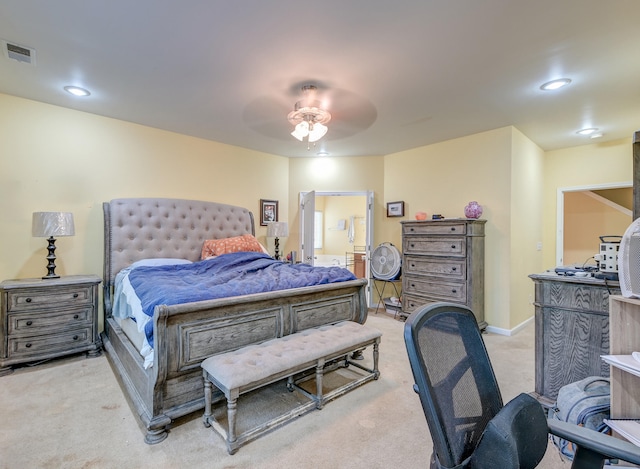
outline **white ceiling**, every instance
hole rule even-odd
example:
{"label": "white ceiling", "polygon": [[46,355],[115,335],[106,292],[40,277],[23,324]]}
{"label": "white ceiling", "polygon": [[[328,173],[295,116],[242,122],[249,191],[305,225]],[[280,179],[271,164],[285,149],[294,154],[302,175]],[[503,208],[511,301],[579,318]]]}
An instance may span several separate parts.
{"label": "white ceiling", "polygon": [[[327,0],[308,2],[285,0],[91,0],[2,0],[0,7],[0,38],[36,50],[36,65],[26,65],[0,55],[0,92],[282,156],[312,156],[322,149],[334,156],[382,155],[510,125],[514,126],[545,150],[631,137],[640,127],[640,0]],[[316,84],[333,116],[327,135],[312,149],[290,136],[291,126],[285,117],[300,97],[301,85]],[[571,77],[571,85],[555,92],[542,92],[539,85],[558,77]],[[91,96],[79,99],[62,91],[65,84],[89,88]],[[576,134],[577,129],[597,126],[605,135],[597,141]]]}

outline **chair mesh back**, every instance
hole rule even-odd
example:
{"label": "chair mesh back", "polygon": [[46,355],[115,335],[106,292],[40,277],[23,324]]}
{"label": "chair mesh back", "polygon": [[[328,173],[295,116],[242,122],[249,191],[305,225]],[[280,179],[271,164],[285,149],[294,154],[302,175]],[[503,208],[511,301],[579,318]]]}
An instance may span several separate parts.
{"label": "chair mesh back", "polygon": [[435,303],[426,306],[412,314],[405,325],[405,339],[412,369],[432,437],[435,451],[441,464],[447,467],[455,466],[471,455],[488,423],[502,407],[502,399],[475,317],[466,307],[444,303]]}

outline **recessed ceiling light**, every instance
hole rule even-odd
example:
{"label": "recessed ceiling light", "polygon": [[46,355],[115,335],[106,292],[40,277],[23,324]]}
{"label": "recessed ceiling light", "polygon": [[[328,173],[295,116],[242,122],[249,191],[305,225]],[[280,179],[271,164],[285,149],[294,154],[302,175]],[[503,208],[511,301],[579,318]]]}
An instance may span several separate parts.
{"label": "recessed ceiling light", "polygon": [[329,152],[325,151],[319,151],[315,154],[318,156],[329,156]]}
{"label": "recessed ceiling light", "polygon": [[599,133],[594,133],[590,135],[590,138],[593,139],[599,138],[603,137],[604,134],[601,132],[597,132]]}
{"label": "recessed ceiling light", "polygon": [[599,130],[598,128],[586,128],[578,131],[576,133],[580,135],[588,136],[593,134]]}
{"label": "recessed ceiling light", "polygon": [[571,83],[571,80],[567,78],[560,78],[562,79],[558,79],[547,82],[540,86],[540,89],[547,91],[548,90],[555,90],[565,86]]}
{"label": "recessed ceiling light", "polygon": [[87,90],[86,89],[75,86],[65,86],[63,89],[69,93],[79,97],[89,96],[91,93]]}

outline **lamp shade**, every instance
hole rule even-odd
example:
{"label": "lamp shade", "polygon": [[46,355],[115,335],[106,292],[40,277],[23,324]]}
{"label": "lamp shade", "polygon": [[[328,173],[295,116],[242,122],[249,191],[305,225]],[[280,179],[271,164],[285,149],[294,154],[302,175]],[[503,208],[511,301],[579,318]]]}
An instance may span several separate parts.
{"label": "lamp shade", "polygon": [[267,233],[267,237],[273,237],[277,238],[282,237],[288,237],[288,226],[287,222],[272,222],[268,224]]}
{"label": "lamp shade", "polygon": [[73,236],[75,233],[73,214],[69,212],[34,212],[32,220],[32,236],[37,237],[50,237]]}

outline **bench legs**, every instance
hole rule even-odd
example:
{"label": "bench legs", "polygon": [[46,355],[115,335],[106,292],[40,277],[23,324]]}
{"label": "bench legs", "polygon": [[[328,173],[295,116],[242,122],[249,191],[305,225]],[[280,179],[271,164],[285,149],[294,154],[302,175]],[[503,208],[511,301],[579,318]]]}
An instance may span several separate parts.
{"label": "bench legs", "polygon": [[[227,402],[227,416],[228,424],[226,429],[216,421],[212,411],[213,382],[217,381],[204,369],[204,391],[205,409],[203,417],[205,427],[211,427],[225,439],[228,453],[233,454],[245,443],[302,415],[314,409],[322,409],[325,403],[336,398],[365,383],[379,378],[378,362],[380,338],[376,338],[367,345],[373,345],[373,369],[369,369],[348,359],[348,353],[345,359],[345,366],[352,365],[367,372],[367,374],[327,393],[323,394],[323,379],[325,371],[326,359],[322,358],[317,360],[315,368],[316,394],[310,393],[299,386],[293,375],[288,377],[286,386],[289,391],[297,389],[311,399],[309,402],[302,404],[288,412],[237,436],[236,424],[237,402],[240,393],[238,389],[224,389],[219,385],[217,385],[225,395]],[[306,379],[310,379],[313,374],[307,375]]]}

